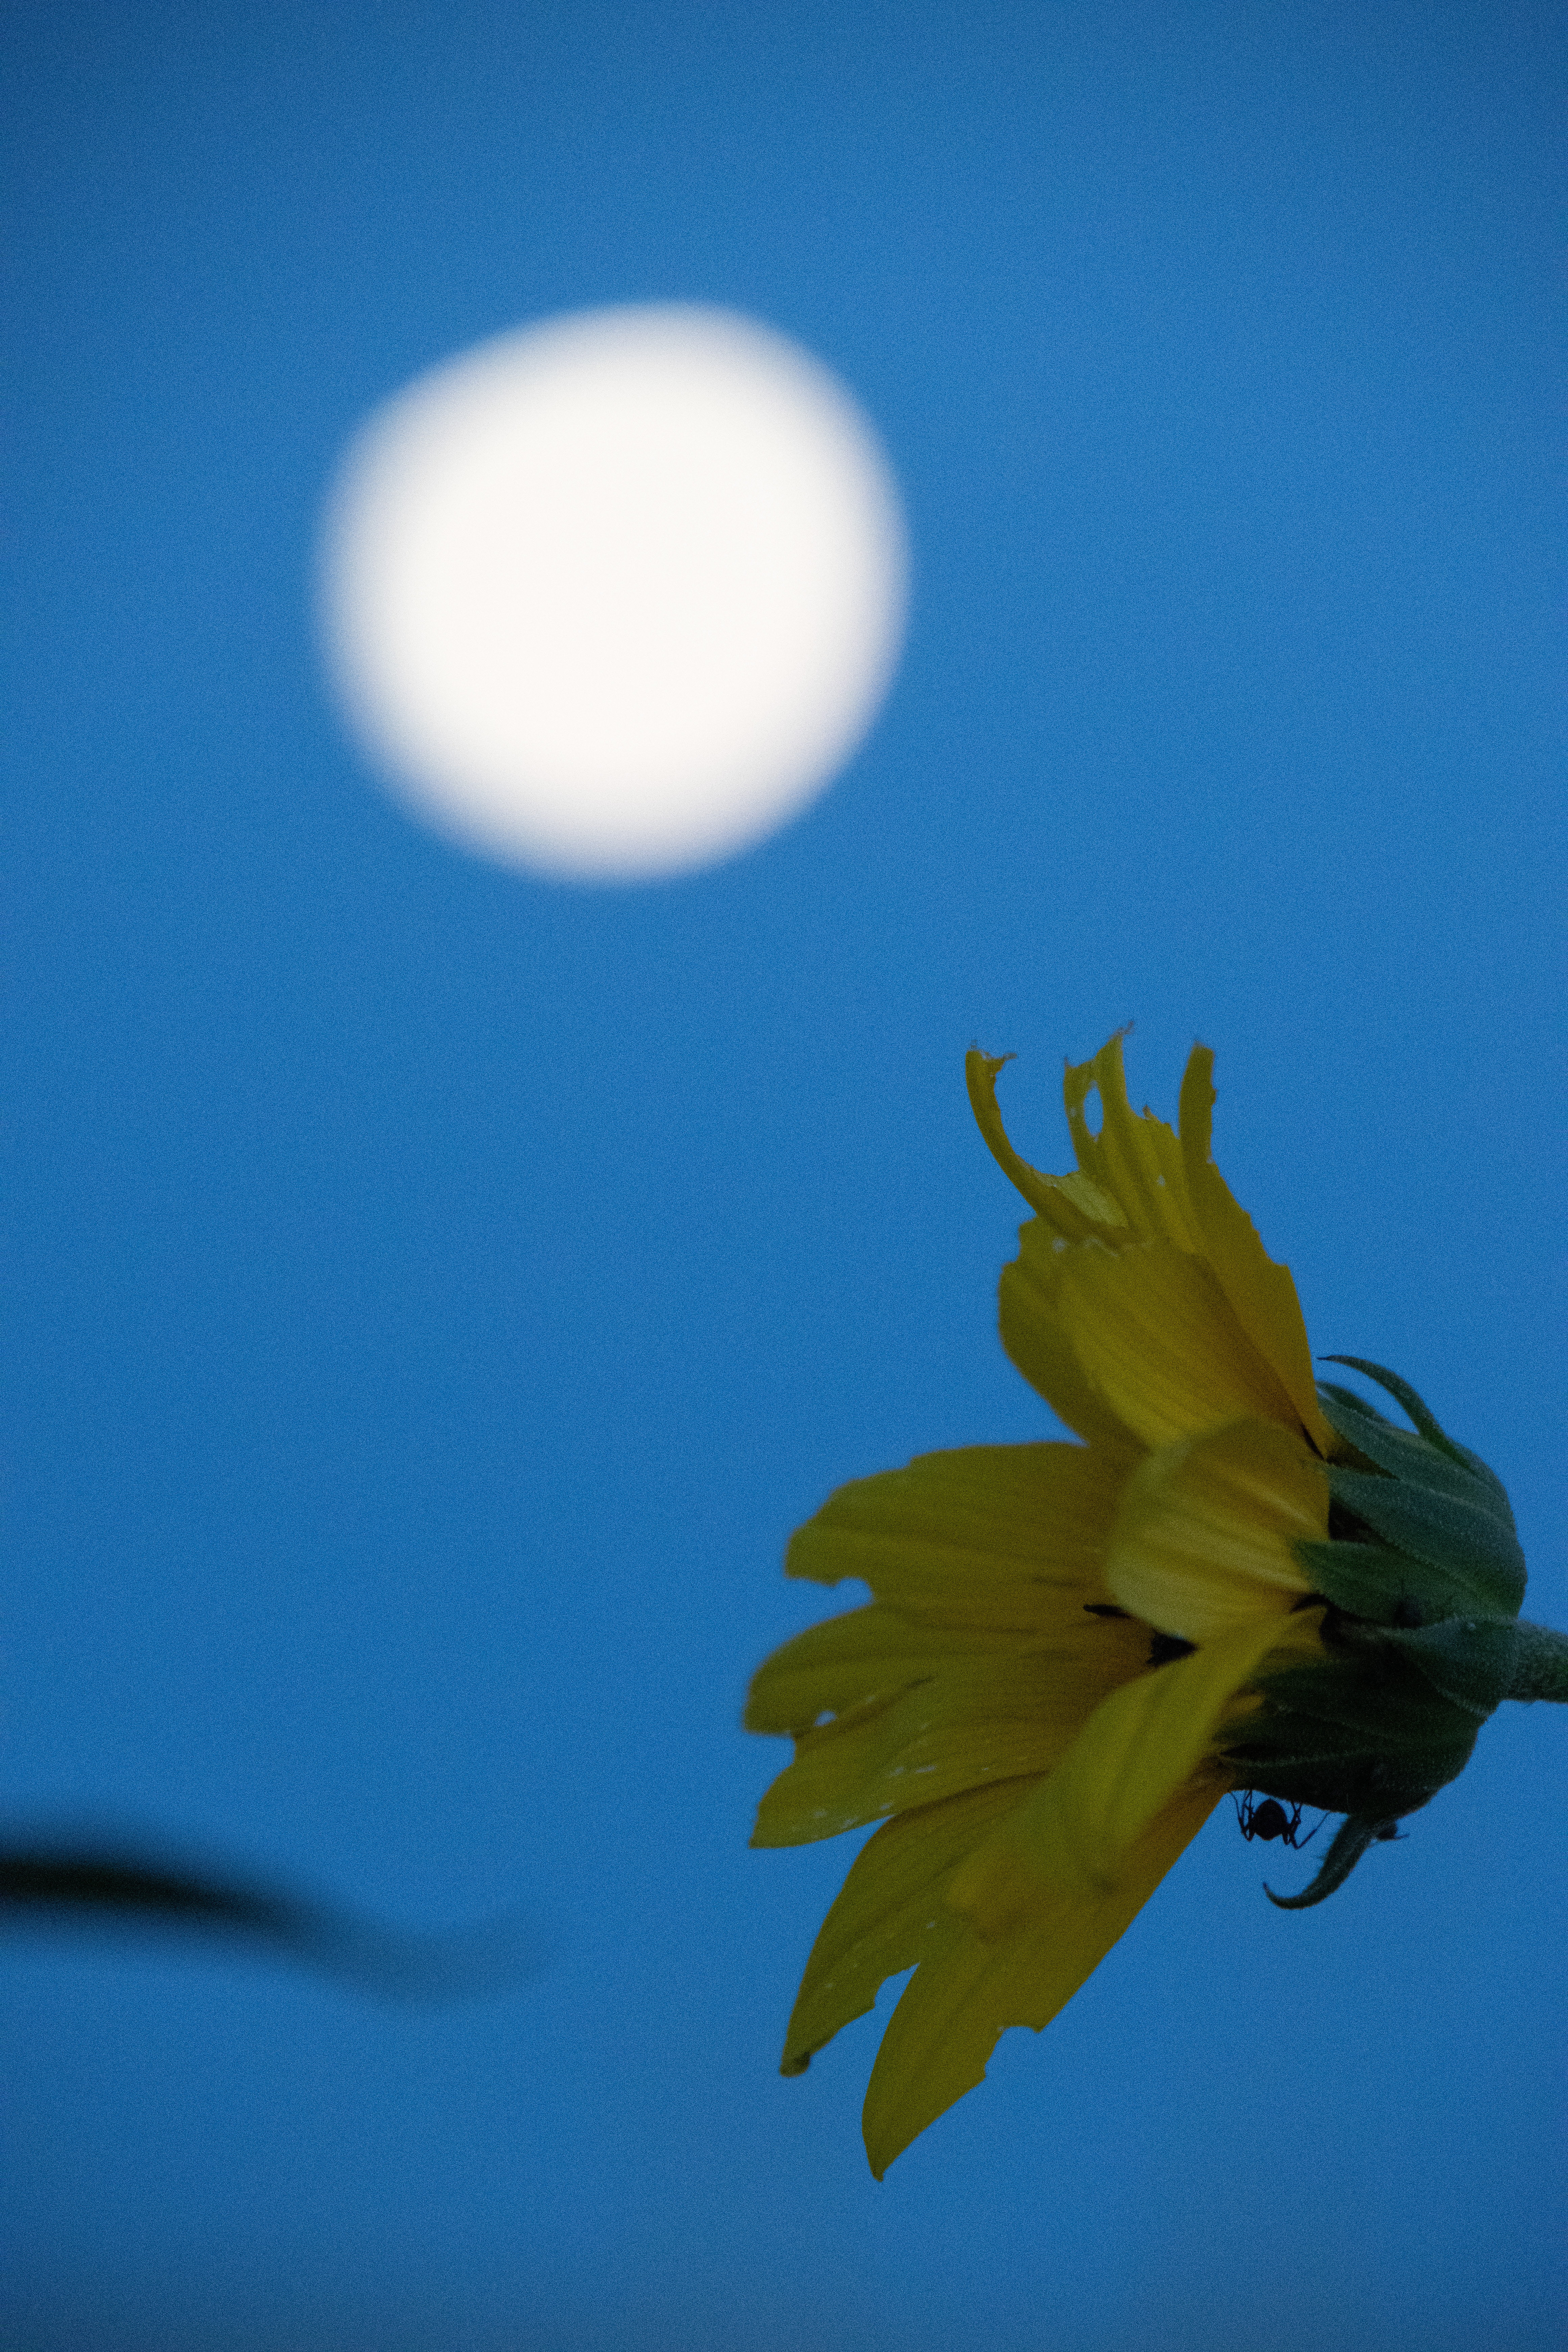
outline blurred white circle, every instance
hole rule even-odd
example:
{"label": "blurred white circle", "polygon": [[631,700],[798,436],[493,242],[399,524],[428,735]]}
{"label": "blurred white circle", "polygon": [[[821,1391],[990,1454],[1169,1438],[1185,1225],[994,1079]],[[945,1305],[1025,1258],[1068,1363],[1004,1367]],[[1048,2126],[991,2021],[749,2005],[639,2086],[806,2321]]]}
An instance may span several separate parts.
{"label": "blurred white circle", "polygon": [[496,339],[422,377],[374,414],[348,450],[327,511],[321,613],[332,670],[352,719],[390,782],[424,818],[487,856],[559,875],[637,878],[702,866],[764,837],[810,802],[842,767],[876,715],[897,658],[906,607],[906,541],[894,482],[868,425],[837,382],[797,347],[752,321],[714,309],[663,305],[579,314]]}

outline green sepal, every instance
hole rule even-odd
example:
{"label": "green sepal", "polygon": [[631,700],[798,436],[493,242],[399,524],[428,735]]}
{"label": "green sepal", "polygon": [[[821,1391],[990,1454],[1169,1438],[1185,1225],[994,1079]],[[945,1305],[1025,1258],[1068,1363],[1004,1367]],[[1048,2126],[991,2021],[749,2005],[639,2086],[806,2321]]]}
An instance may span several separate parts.
{"label": "green sepal", "polygon": [[1476,1597],[1469,1582],[1384,1543],[1342,1540],[1298,1543],[1295,1552],[1316,1590],[1346,1614],[1376,1625],[1421,1624],[1477,1610]]}
{"label": "green sepal", "polygon": [[1329,1479],[1331,1500],[1387,1542],[1447,1576],[1460,1580],[1471,1594],[1470,1608],[1474,1613],[1517,1615],[1526,1587],[1525,1561],[1516,1538],[1494,1512],[1426,1485],[1330,1465]]}
{"label": "green sepal", "polygon": [[1270,1708],[1321,1725],[1335,1725],[1354,1737],[1362,1751],[1403,1755],[1432,1749],[1446,1750],[1475,1736],[1469,1709],[1456,1715],[1455,1704],[1392,1644],[1393,1637],[1381,1630],[1366,1637],[1368,1646],[1321,1666],[1295,1667],[1270,1676],[1260,1686]]}
{"label": "green sepal", "polygon": [[1279,1798],[1282,1802],[1334,1812],[1398,1820],[1421,1810],[1440,1789],[1458,1778],[1470,1760],[1478,1727],[1472,1724],[1469,1737],[1451,1749],[1429,1751],[1424,1758],[1400,1760],[1351,1752],[1335,1759],[1295,1759],[1252,1753],[1245,1746],[1228,1748],[1226,1759],[1236,1786]]}
{"label": "green sepal", "polygon": [[1500,1489],[1500,1483],[1479,1458],[1448,1436],[1415,1390],[1398,1374],[1372,1361],[1345,1355],[1329,1355],[1321,1360],[1338,1362],[1361,1372],[1395,1398],[1424,1439],[1457,1464],[1484,1476]]}
{"label": "green sepal", "polygon": [[1324,1900],[1343,1884],[1373,1842],[1396,1835],[1394,1818],[1377,1819],[1352,1814],[1342,1823],[1322,1857],[1313,1879],[1307,1887],[1293,1896],[1280,1896],[1265,1884],[1264,1893],[1277,1907],[1294,1910],[1312,1906]]}
{"label": "green sepal", "polygon": [[1294,1667],[1268,1677],[1258,1685],[1265,1706],[1237,1726],[1224,1752],[1239,1785],[1326,1811],[1387,1821],[1418,1809],[1465,1768],[1479,1728],[1476,1712],[1442,1694],[1389,1633],[1369,1630],[1322,1666]]}
{"label": "green sepal", "polygon": [[1410,1660],[1442,1697],[1483,1721],[1511,1691],[1520,1643],[1520,1628],[1515,1619],[1467,1619],[1455,1616],[1417,1629],[1391,1631],[1376,1638],[1395,1644],[1401,1655]]}
{"label": "green sepal", "polygon": [[[1249,1785],[1269,1794],[1309,1801],[1305,1783],[1311,1783],[1311,1800],[1327,1811],[1349,1811],[1353,1799],[1317,1793],[1331,1780],[1335,1789],[1357,1786],[1356,1776],[1368,1753],[1368,1741],[1353,1727],[1331,1718],[1279,1708],[1255,1722],[1246,1736],[1237,1735],[1225,1750],[1227,1759],[1247,1764]],[[1276,1784],[1281,1772],[1295,1776],[1289,1792]],[[1270,1778],[1255,1777],[1266,1769]]]}
{"label": "green sepal", "polygon": [[1375,1466],[1392,1476],[1448,1495],[1500,1519],[1511,1535],[1515,1524],[1504,1488],[1485,1465],[1453,1459],[1454,1448],[1440,1449],[1422,1435],[1399,1428],[1350,1391],[1335,1383],[1323,1382],[1318,1388],[1320,1405],[1337,1434],[1363,1457],[1368,1467]]}
{"label": "green sepal", "polygon": [[1527,1578],[1505,1489],[1483,1461],[1448,1438],[1418,1394],[1395,1374],[1363,1359],[1334,1357],[1384,1387],[1407,1412],[1415,1432],[1399,1426],[1351,1389],[1320,1383],[1321,1409],[1345,1451],[1329,1464],[1331,1540],[1299,1543],[1296,1553],[1316,1592],[1331,1603],[1322,1626],[1329,1660],[1269,1675],[1257,1686],[1263,1706],[1237,1724],[1222,1752],[1235,1782],[1286,1802],[1346,1815],[1311,1885],[1299,1895],[1269,1899],[1292,1910],[1321,1902],[1346,1878],[1364,1851],[1465,1769],[1481,1725],[1505,1696],[1568,1698],[1568,1638],[1517,1622]]}

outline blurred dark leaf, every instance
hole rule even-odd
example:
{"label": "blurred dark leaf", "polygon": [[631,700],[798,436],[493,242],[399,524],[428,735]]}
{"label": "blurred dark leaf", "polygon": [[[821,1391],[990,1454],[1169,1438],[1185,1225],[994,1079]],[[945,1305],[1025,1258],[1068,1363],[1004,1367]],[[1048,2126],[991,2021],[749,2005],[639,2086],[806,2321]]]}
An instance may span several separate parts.
{"label": "blurred dark leaf", "polygon": [[26,1841],[0,1845],[0,1930],[152,1931],[226,1943],[331,1973],[380,1997],[413,2000],[466,1998],[503,1991],[534,1970],[538,1961],[524,1947],[519,1924],[504,1917],[448,1934],[409,1934],[268,1885],[171,1865],[132,1852],[84,1844]]}

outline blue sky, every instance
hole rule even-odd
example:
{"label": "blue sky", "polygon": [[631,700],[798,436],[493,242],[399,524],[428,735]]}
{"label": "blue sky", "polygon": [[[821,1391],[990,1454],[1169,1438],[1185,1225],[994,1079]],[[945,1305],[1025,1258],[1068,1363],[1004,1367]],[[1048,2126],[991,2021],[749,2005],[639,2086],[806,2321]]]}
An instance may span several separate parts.
{"label": "blue sky", "polygon": [[[1486,1729],[1473,1767],[1321,1911],[1281,1916],[1225,1812],[1049,2032],[1005,2038],[986,2084],[874,2185],[858,2130],[877,2025],[852,2028],[796,2083],[773,2071],[799,1969],[849,1848],[749,1853],[750,1811],[784,1753],[736,1727],[749,1669],[822,1603],[783,1584],[784,1541],[835,1484],[937,1446],[1047,1433],[994,1337],[994,1286],[1018,1217],[963,1102],[963,1049],[1016,1050],[1005,1108],[1029,1158],[1064,1164],[1058,1073],[1129,1018],[1131,1090],[1168,1115],[1194,1035],[1217,1050],[1219,1162],[1298,1282],[1314,1344],[1395,1365],[1509,1483],[1533,1577],[1527,1613],[1568,1623],[1563,1536],[1561,571],[1561,21],[1543,5],[47,5],[10,13],[10,506],[7,1568],[0,1785],[12,1821],[136,1830],[322,1888],[409,1927],[520,1911],[536,1965],[503,2000],[398,2011],[255,1962],[31,1940],[8,1948],[1,2342],[19,2352],[663,2348],[1143,2352],[1541,2352],[1562,2336],[1563,1723],[1514,1706]],[[347,436],[386,394],[480,337],[581,307],[656,299],[729,304],[799,340],[864,405],[902,488],[914,565],[910,638],[886,710],[837,787],[773,842],[708,874],[652,887],[561,887],[486,867],[416,828],[377,787],[323,688],[310,607],[320,501]]]}

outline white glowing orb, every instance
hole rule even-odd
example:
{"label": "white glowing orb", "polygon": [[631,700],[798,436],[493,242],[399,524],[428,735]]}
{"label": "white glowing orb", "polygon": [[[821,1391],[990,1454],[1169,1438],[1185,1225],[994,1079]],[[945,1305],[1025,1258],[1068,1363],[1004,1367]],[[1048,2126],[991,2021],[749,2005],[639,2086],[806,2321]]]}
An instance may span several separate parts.
{"label": "white glowing orb", "polygon": [[713,309],[656,306],[580,314],[495,340],[423,377],[377,412],[350,448],[328,509],[321,609],[332,669],[352,719],[390,781],[424,818],[488,856],[558,875],[635,878],[705,866],[770,834],[824,789],[864,735],[887,689],[903,629],[907,553],[896,488],[868,426],[834,378],[796,347],[755,323]]}

